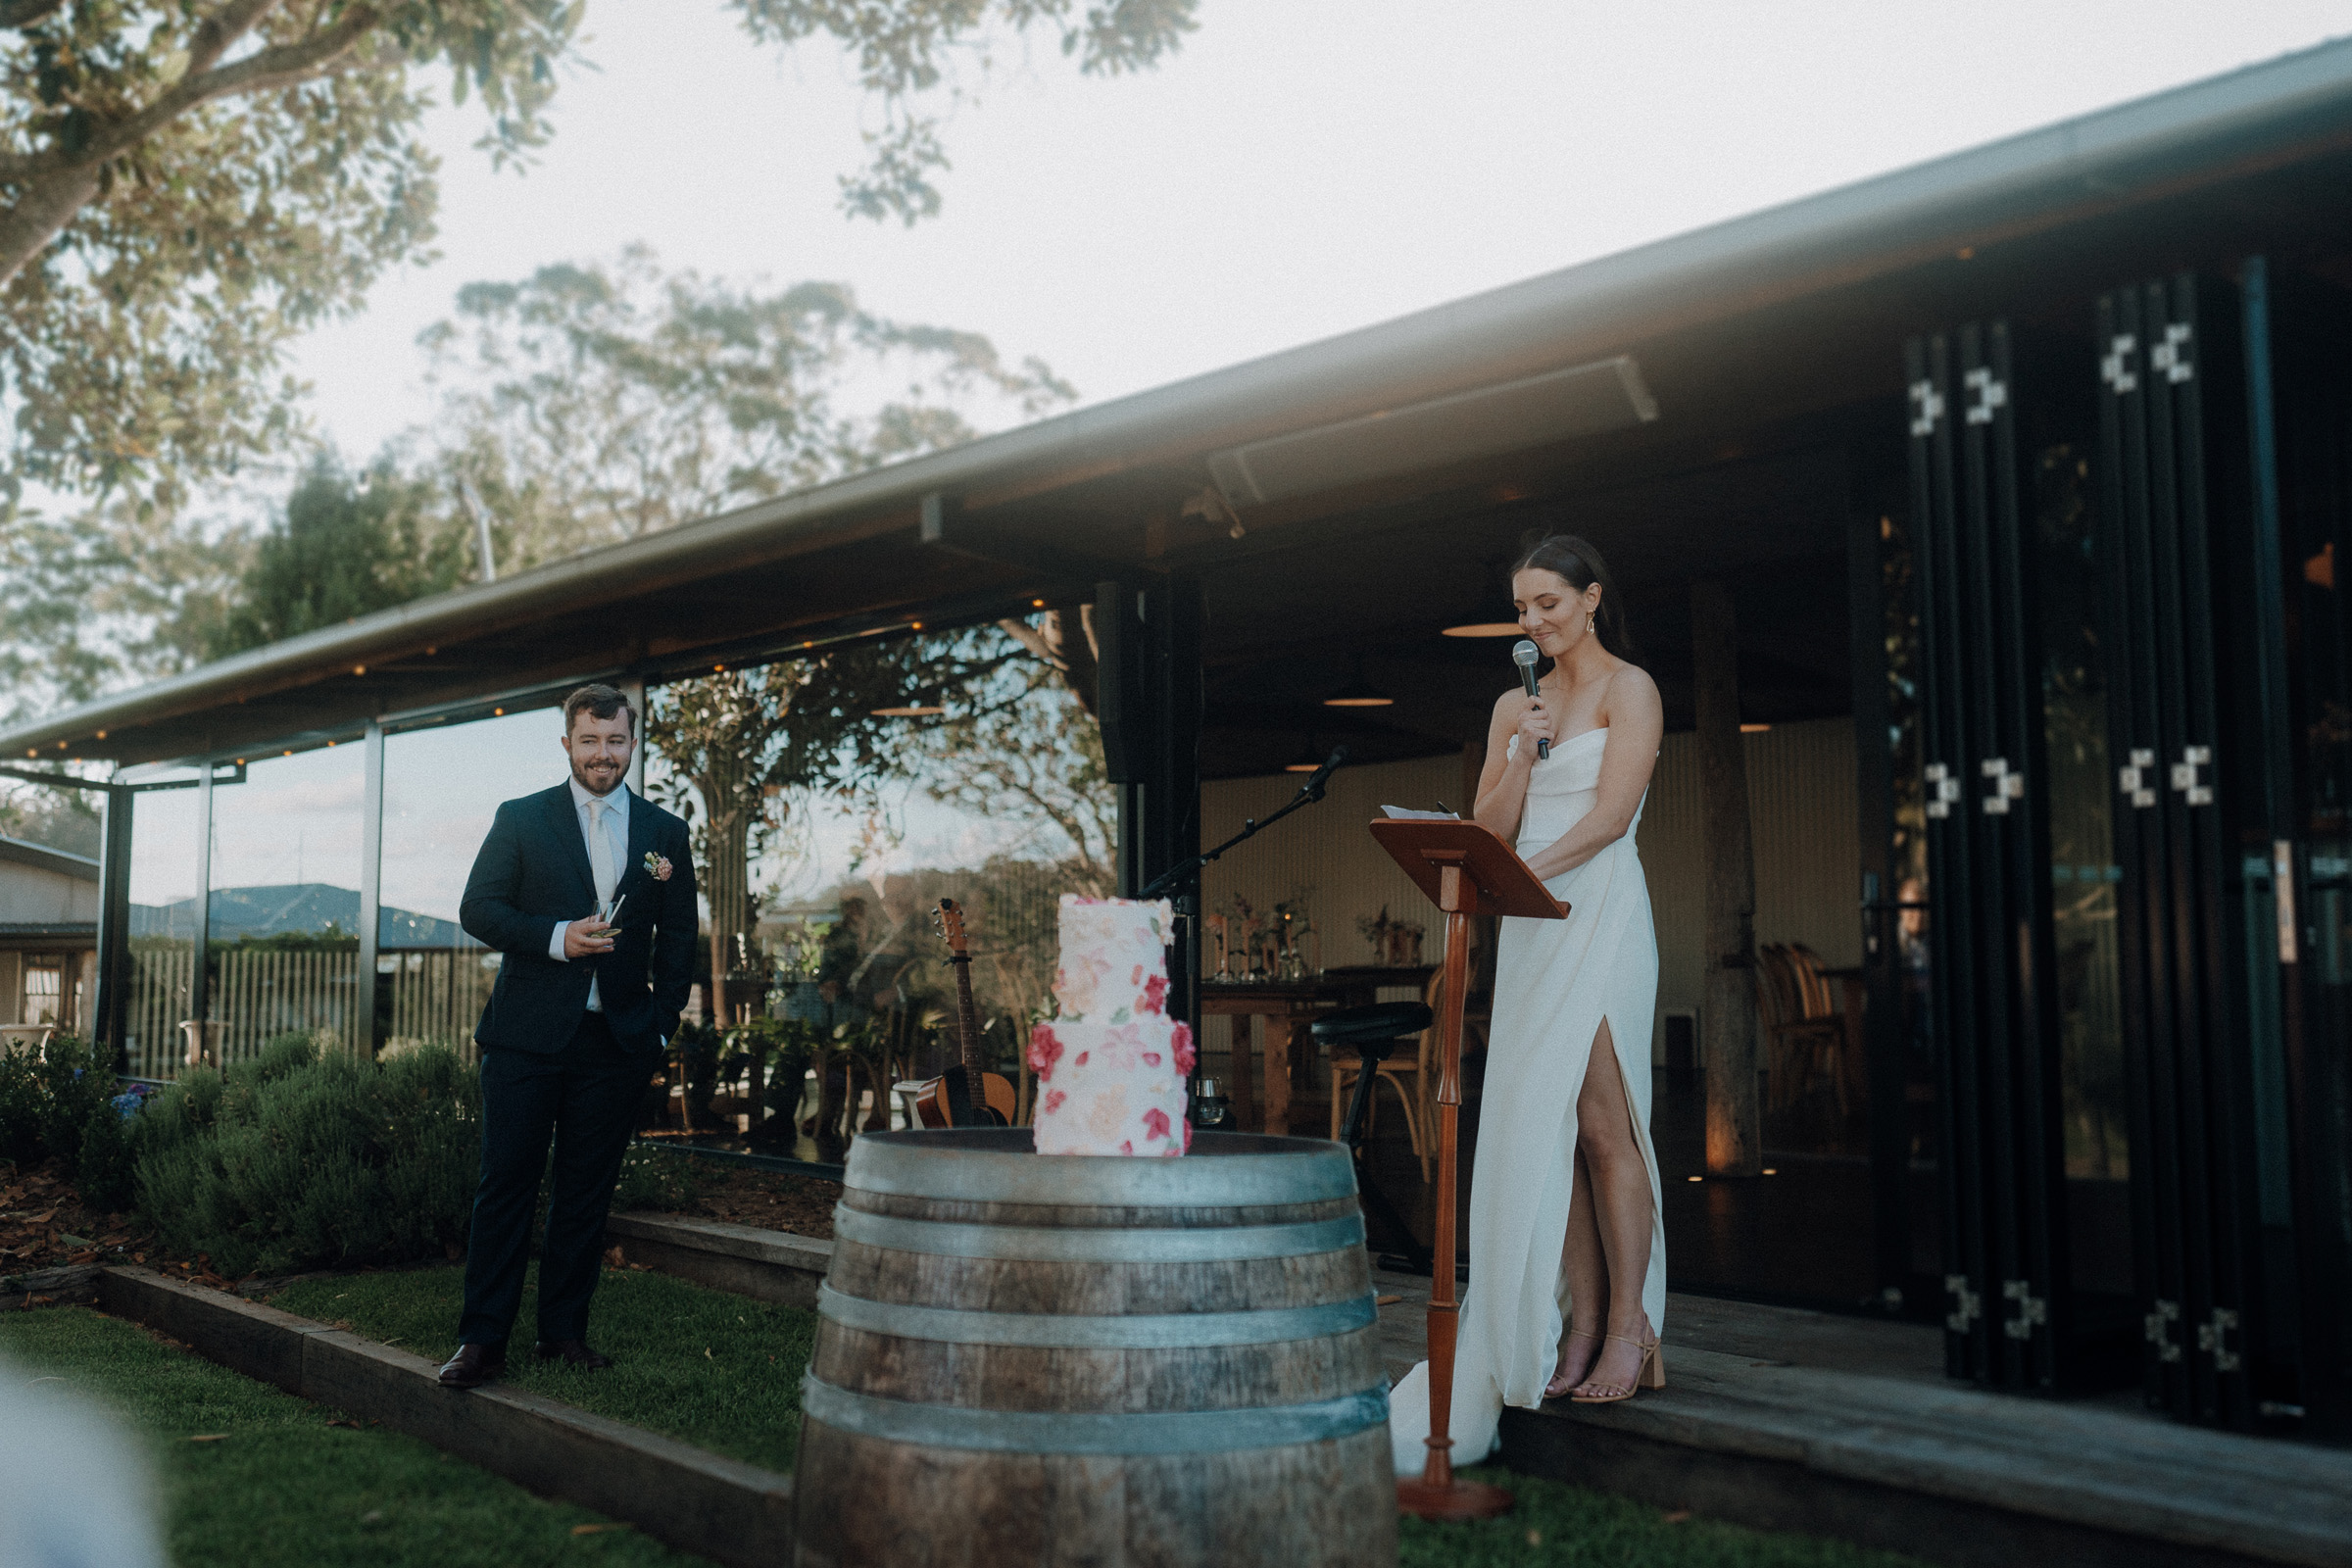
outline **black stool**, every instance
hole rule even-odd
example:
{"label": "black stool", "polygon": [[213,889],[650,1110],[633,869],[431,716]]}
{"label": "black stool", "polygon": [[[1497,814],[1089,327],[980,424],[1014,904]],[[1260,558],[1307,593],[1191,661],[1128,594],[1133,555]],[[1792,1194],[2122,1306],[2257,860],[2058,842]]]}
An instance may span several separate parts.
{"label": "black stool", "polygon": [[1418,1001],[1378,1004],[1335,1011],[1316,1018],[1311,1025],[1312,1038],[1335,1051],[1353,1050],[1359,1056],[1358,1072],[1342,1128],[1341,1141],[1349,1148],[1358,1166],[1358,1189],[1366,1204],[1400,1242],[1400,1252],[1380,1254],[1380,1266],[1402,1272],[1430,1273],[1432,1253],[1420,1245],[1392,1202],[1374,1183],[1362,1156],[1363,1125],[1379,1063],[1388,1057],[1399,1040],[1416,1037],[1433,1024],[1431,1007]]}

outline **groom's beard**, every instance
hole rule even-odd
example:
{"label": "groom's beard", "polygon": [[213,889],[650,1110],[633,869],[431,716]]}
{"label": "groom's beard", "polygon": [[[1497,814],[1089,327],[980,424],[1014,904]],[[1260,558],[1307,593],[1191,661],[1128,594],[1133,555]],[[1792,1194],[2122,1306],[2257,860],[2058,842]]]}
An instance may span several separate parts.
{"label": "groom's beard", "polygon": [[590,794],[601,797],[611,794],[621,784],[626,772],[625,765],[601,758],[585,762],[575,758],[571,763],[571,776]]}

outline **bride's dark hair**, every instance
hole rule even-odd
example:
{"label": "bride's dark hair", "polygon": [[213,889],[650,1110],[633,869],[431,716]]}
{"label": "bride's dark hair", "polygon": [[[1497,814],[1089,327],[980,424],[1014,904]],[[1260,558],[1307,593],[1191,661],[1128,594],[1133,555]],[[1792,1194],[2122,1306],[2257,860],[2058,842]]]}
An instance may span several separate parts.
{"label": "bride's dark hair", "polygon": [[1633,650],[1616,585],[1598,551],[1589,542],[1575,535],[1556,533],[1534,538],[1510,572],[1511,577],[1526,569],[1543,569],[1558,575],[1580,594],[1596,582],[1602,587],[1602,598],[1594,614],[1595,629],[1604,648],[1621,657],[1629,657]]}

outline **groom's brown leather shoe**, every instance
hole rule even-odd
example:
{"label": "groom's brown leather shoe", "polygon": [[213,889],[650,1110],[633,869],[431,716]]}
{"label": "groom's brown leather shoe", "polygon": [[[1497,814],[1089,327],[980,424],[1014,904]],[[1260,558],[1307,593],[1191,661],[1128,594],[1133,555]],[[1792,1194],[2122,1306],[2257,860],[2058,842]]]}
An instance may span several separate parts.
{"label": "groom's brown leather shoe", "polygon": [[463,1345],[458,1352],[440,1369],[438,1380],[442,1386],[460,1389],[472,1389],[493,1380],[505,1371],[505,1348],[503,1345],[470,1343]]}
{"label": "groom's brown leather shoe", "polygon": [[609,1368],[612,1364],[610,1358],[592,1349],[583,1340],[563,1340],[559,1341],[541,1341],[536,1348],[536,1353],[543,1359],[560,1359],[573,1368],[591,1371]]}

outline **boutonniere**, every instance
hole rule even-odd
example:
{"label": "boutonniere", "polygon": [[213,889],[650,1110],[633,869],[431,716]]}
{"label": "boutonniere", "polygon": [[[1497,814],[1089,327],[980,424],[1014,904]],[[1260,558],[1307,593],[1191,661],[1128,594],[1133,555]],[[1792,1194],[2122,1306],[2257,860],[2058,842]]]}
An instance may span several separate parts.
{"label": "boutonniere", "polygon": [[646,872],[658,881],[667,881],[672,873],[672,866],[670,861],[657,853],[650,851],[644,856],[642,863]]}

